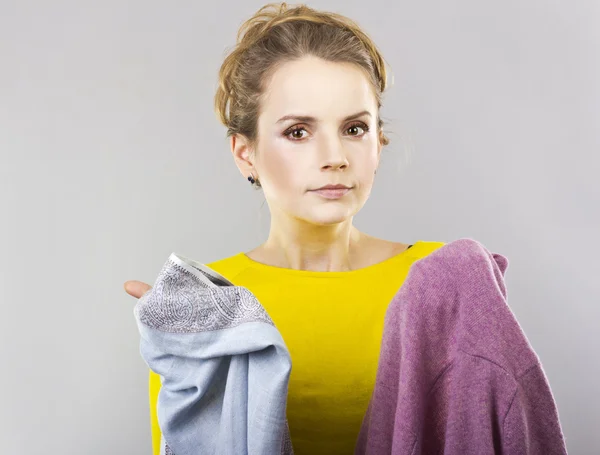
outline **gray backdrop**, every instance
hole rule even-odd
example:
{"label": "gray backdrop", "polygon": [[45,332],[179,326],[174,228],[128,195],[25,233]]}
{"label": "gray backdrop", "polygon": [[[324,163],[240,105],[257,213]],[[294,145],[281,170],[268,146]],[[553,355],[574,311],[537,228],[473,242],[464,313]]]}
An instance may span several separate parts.
{"label": "gray backdrop", "polygon": [[[255,247],[266,238],[269,224],[268,207],[236,169],[222,128],[212,110],[218,68],[242,21],[262,6],[262,2],[56,1],[0,0],[0,289],[1,315],[0,438],[3,454],[151,454],[147,380],[149,372],[139,353],[139,336],[132,311],[136,300],[124,292],[122,283],[132,278],[152,283],[171,251],[208,262]],[[372,196],[355,220],[358,227],[373,235],[408,243],[418,240],[450,241],[470,236],[511,261],[506,276],[510,305],[542,362],[557,402],[570,454],[600,453],[599,271],[600,143],[600,3],[596,1],[505,0],[501,2],[461,1],[340,1],[314,1],[308,5],[339,12],[354,18],[376,40],[392,70],[382,113],[392,142],[384,151]]]}

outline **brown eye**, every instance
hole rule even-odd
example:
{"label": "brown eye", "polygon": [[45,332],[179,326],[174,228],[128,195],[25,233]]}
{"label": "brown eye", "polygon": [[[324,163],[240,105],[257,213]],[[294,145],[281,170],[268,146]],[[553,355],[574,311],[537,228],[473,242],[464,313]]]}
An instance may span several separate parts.
{"label": "brown eye", "polygon": [[301,133],[304,131],[301,127],[300,129],[296,129],[292,131],[292,136],[297,139],[301,139],[303,137]]}
{"label": "brown eye", "polygon": [[304,138],[301,134],[302,131],[306,131],[304,127],[297,127],[287,130],[284,134],[284,136],[296,141]]}
{"label": "brown eye", "polygon": [[[369,129],[367,125],[361,122],[350,125],[347,131],[350,132],[351,137],[352,136],[357,136],[361,135],[359,130],[363,130],[364,132],[363,134],[370,130]],[[359,134],[354,134],[354,132],[356,132]]]}

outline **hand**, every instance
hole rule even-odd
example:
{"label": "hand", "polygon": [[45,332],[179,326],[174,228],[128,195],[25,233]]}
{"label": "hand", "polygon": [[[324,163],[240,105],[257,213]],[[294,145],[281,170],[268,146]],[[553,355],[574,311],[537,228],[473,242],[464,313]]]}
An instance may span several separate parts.
{"label": "hand", "polygon": [[144,293],[151,289],[151,286],[143,282],[135,280],[131,280],[124,283],[124,287],[126,292],[137,299],[141,298]]}

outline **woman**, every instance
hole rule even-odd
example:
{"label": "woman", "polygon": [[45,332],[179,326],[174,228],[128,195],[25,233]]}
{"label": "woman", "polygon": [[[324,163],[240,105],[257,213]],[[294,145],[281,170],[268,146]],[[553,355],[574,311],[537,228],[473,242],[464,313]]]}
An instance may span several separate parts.
{"label": "woman", "polygon": [[[224,61],[219,74],[220,84],[214,102],[220,120],[228,129],[232,154],[240,173],[263,192],[272,216],[268,239],[253,250],[206,264],[237,285],[248,288],[266,309],[285,340],[293,362],[288,391],[287,413],[295,454],[352,454],[374,384],[386,307],[403,282],[411,264],[442,246],[443,242],[417,241],[414,245],[372,237],[353,226],[353,219],[370,195],[383,146],[389,142],[383,131],[379,111],[387,80],[384,59],[368,36],[352,21],[340,15],[313,10],[305,6],[266,5],[240,27],[237,45]],[[156,404],[161,378],[150,372],[150,398],[154,454],[159,454],[160,429],[156,417]],[[138,281],[127,281],[124,288],[137,299],[151,287]]]}

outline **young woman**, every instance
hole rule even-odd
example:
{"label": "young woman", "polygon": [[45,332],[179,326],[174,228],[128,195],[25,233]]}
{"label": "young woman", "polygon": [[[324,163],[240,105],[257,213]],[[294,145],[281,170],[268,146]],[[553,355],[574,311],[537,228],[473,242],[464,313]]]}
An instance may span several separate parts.
{"label": "young woman", "polygon": [[[242,175],[255,187],[262,189],[271,214],[270,233],[264,244],[206,265],[254,293],[270,315],[288,347],[293,364],[289,385],[287,415],[296,455],[351,454],[374,386],[386,307],[403,282],[412,263],[445,244],[441,242],[419,240],[412,244],[381,239],[357,230],[352,219],[365,204],[371,192],[382,149],[389,142],[383,131],[379,111],[386,82],[385,61],[372,41],[352,20],[337,14],[322,12],[303,6],[289,8],[284,4],[267,4],[241,26],[236,46],[221,65],[215,105],[219,119],[228,129],[233,158]],[[156,404],[161,378],[150,372],[150,398],[154,454],[159,455],[160,430],[156,416]],[[137,299],[150,288],[146,283],[127,281],[125,290]]]}

